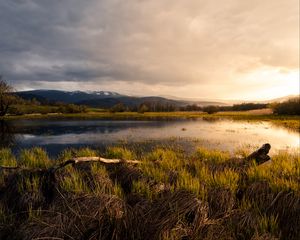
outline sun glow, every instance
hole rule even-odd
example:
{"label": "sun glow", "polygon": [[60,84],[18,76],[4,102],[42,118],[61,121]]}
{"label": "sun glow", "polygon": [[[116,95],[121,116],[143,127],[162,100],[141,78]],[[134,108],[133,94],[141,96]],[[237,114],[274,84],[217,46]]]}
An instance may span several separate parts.
{"label": "sun glow", "polygon": [[299,69],[295,70],[269,69],[260,69],[244,77],[243,79],[245,83],[250,89],[253,88],[253,91],[245,96],[245,99],[249,99],[266,100],[279,97],[290,95],[299,95]]}

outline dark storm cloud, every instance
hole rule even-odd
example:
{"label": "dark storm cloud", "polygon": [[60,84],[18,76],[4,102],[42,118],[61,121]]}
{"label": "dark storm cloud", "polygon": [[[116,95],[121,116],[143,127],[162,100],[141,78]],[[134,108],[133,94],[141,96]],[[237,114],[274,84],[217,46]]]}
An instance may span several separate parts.
{"label": "dark storm cloud", "polygon": [[[0,70],[3,75],[12,80],[37,80],[40,76],[50,80],[53,75],[53,81],[58,81],[63,79],[57,77],[64,77],[63,71],[68,72],[68,69],[55,72],[57,65],[68,68],[70,64],[75,66],[77,61],[87,57],[84,52],[78,46],[75,33],[64,33],[60,28],[76,28],[80,21],[81,17],[80,13],[84,6],[82,1],[62,0],[64,1],[54,0],[49,1],[45,0],[8,0],[0,0],[0,7]],[[43,78],[38,80],[44,80]]]}

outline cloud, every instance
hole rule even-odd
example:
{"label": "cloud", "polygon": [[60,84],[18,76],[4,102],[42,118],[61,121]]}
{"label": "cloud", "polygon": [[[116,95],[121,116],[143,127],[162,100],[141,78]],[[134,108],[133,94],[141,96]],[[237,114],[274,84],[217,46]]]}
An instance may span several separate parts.
{"label": "cloud", "polygon": [[[110,87],[123,86],[122,92],[139,92],[138,85],[151,93],[155,90],[158,94],[162,94],[160,88],[177,95],[188,94],[189,89],[205,89],[206,95],[226,95],[230,86],[234,85],[241,88],[250,86],[242,81],[260,69],[280,69],[284,71],[293,71],[299,68],[299,9],[297,0],[268,0],[264,1],[252,0],[243,1],[235,0],[216,1],[194,0],[189,1],[159,0],[146,1],[142,0],[123,1],[119,0],[50,0],[0,0],[0,73],[17,86],[27,87],[52,86],[51,82],[63,82],[64,87],[75,83],[96,88],[105,84]],[[266,84],[258,87],[264,88],[271,83],[266,80]],[[178,89],[185,89],[182,93]],[[133,85],[138,87],[132,90]]]}

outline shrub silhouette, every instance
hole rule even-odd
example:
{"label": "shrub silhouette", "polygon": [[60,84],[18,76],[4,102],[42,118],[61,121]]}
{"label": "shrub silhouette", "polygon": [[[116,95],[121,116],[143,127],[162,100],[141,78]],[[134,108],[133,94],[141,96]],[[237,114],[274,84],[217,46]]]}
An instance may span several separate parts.
{"label": "shrub silhouette", "polygon": [[206,106],[208,107],[204,107],[203,110],[203,111],[209,113],[207,114],[212,114],[218,112],[219,111],[219,107],[215,106]]}
{"label": "shrub silhouette", "polygon": [[273,109],[274,113],[277,114],[297,115],[300,115],[300,97],[292,99],[291,99],[287,101],[280,103],[274,104]]}

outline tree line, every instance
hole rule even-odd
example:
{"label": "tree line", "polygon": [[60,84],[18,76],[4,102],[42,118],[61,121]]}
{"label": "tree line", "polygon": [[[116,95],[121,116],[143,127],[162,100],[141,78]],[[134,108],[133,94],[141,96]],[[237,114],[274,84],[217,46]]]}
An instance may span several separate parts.
{"label": "tree line", "polygon": [[201,111],[206,112],[211,114],[213,113],[225,111],[242,111],[260,109],[267,108],[269,104],[264,104],[248,103],[238,104],[231,106],[218,106],[214,105],[206,106],[199,106],[195,104],[183,106],[178,106],[170,104],[166,104],[146,102],[142,103],[141,104],[137,106],[133,106],[129,107],[124,104],[120,102],[112,107],[110,109],[111,112],[137,112],[141,113],[148,112],[163,112],[186,111]]}
{"label": "tree line", "polygon": [[14,89],[5,81],[0,74],[0,117],[7,114],[16,115],[20,115],[37,113],[41,114],[56,113],[81,113],[87,111],[87,107],[82,105],[68,104],[61,102],[43,103],[33,98],[30,100],[26,100],[14,94]]}

